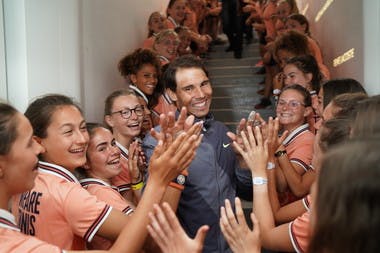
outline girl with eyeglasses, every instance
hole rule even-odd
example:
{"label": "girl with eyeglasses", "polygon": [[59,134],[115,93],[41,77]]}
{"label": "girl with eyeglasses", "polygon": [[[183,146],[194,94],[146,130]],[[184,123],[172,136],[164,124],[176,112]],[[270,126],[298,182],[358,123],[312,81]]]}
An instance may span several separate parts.
{"label": "girl with eyeglasses", "polygon": [[314,134],[309,130],[309,126],[306,122],[308,117],[312,112],[310,92],[300,85],[292,85],[284,88],[279,97],[276,109],[276,114],[282,129],[287,136],[283,142],[278,144],[275,156],[277,183],[277,189],[279,193],[280,204],[283,205],[294,201],[303,197],[309,192],[311,184],[314,180],[314,176],[306,182],[299,182],[298,178],[303,175],[307,171],[311,169],[309,166],[311,163],[313,151]]}
{"label": "girl with eyeglasses", "polygon": [[[0,252],[74,252],[84,252],[84,241],[91,241],[94,235],[100,235],[116,241],[109,251],[95,251],[100,252],[140,252],[147,234],[148,212],[153,209],[153,205],[160,201],[170,181],[178,175],[192,160],[197,144],[197,137],[188,132],[180,136],[172,143],[161,140],[150,165],[150,179],[145,189],[146,195],[144,195],[132,218],[112,208],[83,189],[74,175],[74,169],[85,164],[88,139],[86,127],[80,108],[69,98],[61,95],[47,95],[36,100],[27,108],[26,117],[7,104],[0,103],[0,240]],[[8,204],[13,196],[13,215],[8,210]],[[133,227],[133,233],[129,232]]]}
{"label": "girl with eyeglasses", "polygon": [[[138,142],[136,139],[140,134],[144,116],[144,108],[140,103],[134,91],[130,90],[117,90],[110,94],[105,101],[104,120],[111,130],[116,141],[116,144],[120,150],[122,158],[122,165],[124,165],[121,173],[112,179],[112,183],[117,186],[121,194],[127,199],[136,203],[137,203],[140,197],[146,166],[145,157]],[[138,163],[138,168],[130,168],[128,165],[128,158],[138,154],[139,158]]]}

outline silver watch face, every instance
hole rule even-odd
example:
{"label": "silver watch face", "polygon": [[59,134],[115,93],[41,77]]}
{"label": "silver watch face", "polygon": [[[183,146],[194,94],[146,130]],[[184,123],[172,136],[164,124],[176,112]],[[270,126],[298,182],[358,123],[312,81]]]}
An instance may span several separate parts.
{"label": "silver watch face", "polygon": [[177,178],[177,180],[176,180],[178,184],[183,185],[185,184],[186,178],[184,175],[178,175]]}

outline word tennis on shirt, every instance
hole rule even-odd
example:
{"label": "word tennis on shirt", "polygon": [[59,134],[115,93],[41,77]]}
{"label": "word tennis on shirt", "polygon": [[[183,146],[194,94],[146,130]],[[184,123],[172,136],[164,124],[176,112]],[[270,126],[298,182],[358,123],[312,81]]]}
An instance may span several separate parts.
{"label": "word tennis on shirt", "polygon": [[42,193],[32,191],[34,192],[26,192],[21,195],[19,203],[19,207],[18,222],[20,230],[25,234],[31,235],[35,236],[35,229],[34,224],[36,220],[36,216],[41,212],[39,212],[40,198],[42,197]]}

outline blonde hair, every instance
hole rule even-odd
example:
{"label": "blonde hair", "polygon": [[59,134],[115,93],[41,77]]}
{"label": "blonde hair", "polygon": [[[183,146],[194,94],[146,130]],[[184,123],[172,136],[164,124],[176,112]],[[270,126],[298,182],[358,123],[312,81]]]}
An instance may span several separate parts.
{"label": "blonde hair", "polygon": [[168,37],[171,35],[175,36],[179,41],[179,39],[178,34],[172,29],[168,29],[161,31],[156,37],[153,45],[153,49],[155,49],[156,44],[160,44],[163,41]]}

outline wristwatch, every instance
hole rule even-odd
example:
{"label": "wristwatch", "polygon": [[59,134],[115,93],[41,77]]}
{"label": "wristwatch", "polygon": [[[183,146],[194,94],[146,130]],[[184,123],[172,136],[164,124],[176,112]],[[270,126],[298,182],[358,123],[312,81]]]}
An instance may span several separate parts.
{"label": "wristwatch", "polygon": [[286,150],[280,150],[274,153],[275,158],[276,157],[280,157],[286,154],[287,154]]}
{"label": "wristwatch", "polygon": [[266,178],[260,177],[253,177],[252,180],[253,185],[263,185],[268,183],[268,180]]}

